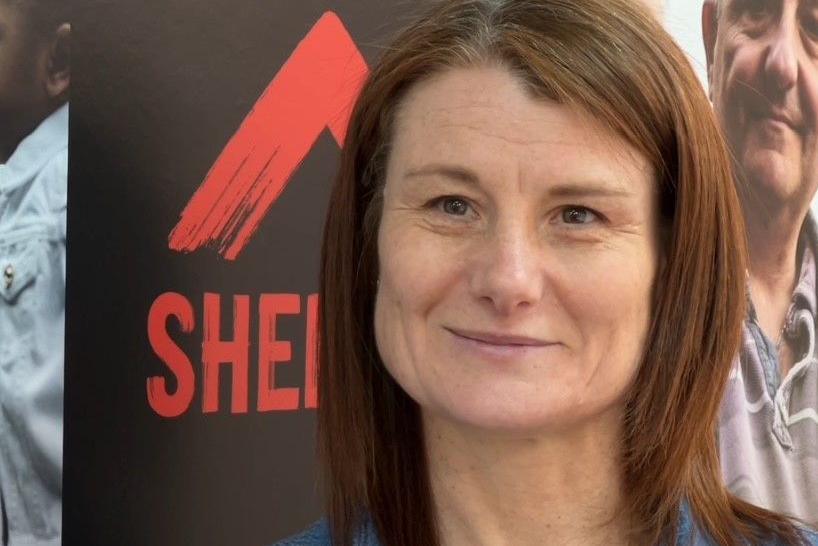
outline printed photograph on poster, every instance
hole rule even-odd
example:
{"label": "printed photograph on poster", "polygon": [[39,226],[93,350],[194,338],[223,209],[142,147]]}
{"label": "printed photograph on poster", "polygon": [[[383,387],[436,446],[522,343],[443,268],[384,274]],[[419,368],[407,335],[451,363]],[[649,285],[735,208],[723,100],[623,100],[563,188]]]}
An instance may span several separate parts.
{"label": "printed photograph on poster", "polygon": [[723,474],[728,487],[744,500],[818,524],[818,362],[816,358],[816,255],[818,251],[818,232],[815,221],[818,181],[818,62],[813,53],[818,44],[818,12],[812,3],[799,0],[706,0],[702,2],[669,2],[666,7],[665,24],[688,54],[705,85],[735,161],[736,183],[743,209],[749,247],[748,290],[750,309],[743,327],[742,345],[729,381],[723,403],[719,437]]}
{"label": "printed photograph on poster", "polygon": [[71,84],[70,40],[71,30],[66,2],[41,0],[0,1],[0,541],[8,545],[56,546],[61,545],[63,444],[64,336],[66,268],[66,209],[68,165],[68,101]]}
{"label": "printed photograph on poster", "polygon": [[[667,30],[677,41],[682,48],[688,55],[694,69],[697,73],[706,89],[709,88],[707,73],[707,61],[705,52],[701,21],[703,0],[688,1],[682,0],[657,0],[657,3],[663,3],[661,15]],[[818,196],[813,196],[810,201],[813,214],[818,214]],[[769,4],[767,8],[778,5],[774,2]],[[724,4],[727,0],[719,0]]]}

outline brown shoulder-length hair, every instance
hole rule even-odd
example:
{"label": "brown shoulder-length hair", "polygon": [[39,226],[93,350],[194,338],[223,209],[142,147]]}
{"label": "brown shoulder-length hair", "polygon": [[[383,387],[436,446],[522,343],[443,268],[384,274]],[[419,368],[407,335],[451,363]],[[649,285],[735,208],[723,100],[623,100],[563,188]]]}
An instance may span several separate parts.
{"label": "brown shoulder-length hair", "polygon": [[360,527],[372,524],[385,546],[435,546],[439,543],[419,409],[385,369],[376,349],[373,314],[378,274],[377,235],[381,212],[381,196],[395,113],[408,89],[422,79],[450,68],[500,62],[525,83],[533,96],[575,107],[595,117],[641,152],[653,164],[657,177],[666,259],[656,278],[650,332],[627,406],[622,458],[627,516],[635,522],[634,532],[652,542],[675,543],[681,503],[686,502],[697,524],[718,543],[729,545],[774,535],[792,544],[800,542],[796,528],[783,518],[729,496],[721,482],[716,441],[717,413],[731,363],[737,350],[745,304],[744,230],[727,152],[710,105],[683,52],[637,0],[451,0],[434,3],[427,12],[398,35],[372,71],[355,105],[329,205],[321,253],[318,443],[333,544],[348,546]]}

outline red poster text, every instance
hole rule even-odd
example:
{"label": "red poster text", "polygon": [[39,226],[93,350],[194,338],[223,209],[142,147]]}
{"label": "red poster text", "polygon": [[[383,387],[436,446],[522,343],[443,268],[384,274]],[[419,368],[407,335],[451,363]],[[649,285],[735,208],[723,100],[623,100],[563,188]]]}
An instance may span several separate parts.
{"label": "red poster text", "polygon": [[[251,346],[258,346],[253,372],[257,377],[257,391],[255,395],[255,412],[287,411],[317,407],[316,373],[317,369],[317,323],[318,297],[315,293],[304,297],[297,294],[261,294],[254,307],[248,295],[233,295],[232,316],[232,332],[221,329],[222,295],[205,292],[202,305],[202,344],[200,374],[202,401],[202,413],[219,413],[220,380],[229,373],[232,385],[230,414],[247,414],[250,401]],[[165,418],[178,417],[188,411],[193,401],[197,385],[197,370],[192,360],[169,334],[171,321],[182,335],[192,335],[196,326],[196,314],[191,300],[180,294],[168,291],[156,298],[149,311],[147,328],[149,342],[155,354],[167,367],[167,374],[147,378],[147,400],[154,412]],[[292,343],[278,338],[276,327],[278,317],[304,315],[305,337],[304,387],[280,387],[275,385],[275,368],[280,365],[292,365]],[[251,338],[250,325],[251,312],[258,312],[258,338]],[[172,375],[176,386],[170,391],[167,378]]]}

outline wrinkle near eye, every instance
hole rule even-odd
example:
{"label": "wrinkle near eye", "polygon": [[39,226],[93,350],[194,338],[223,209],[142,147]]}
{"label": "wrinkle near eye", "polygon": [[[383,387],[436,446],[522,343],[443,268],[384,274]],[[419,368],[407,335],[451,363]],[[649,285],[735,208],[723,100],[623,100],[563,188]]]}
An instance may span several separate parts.
{"label": "wrinkle near eye", "polygon": [[464,235],[475,232],[479,229],[476,225],[478,221],[473,221],[452,215],[446,215],[444,212],[427,207],[424,203],[408,206],[402,205],[389,207],[388,214],[398,214],[401,218],[400,223],[405,226],[417,227],[425,231],[439,235],[450,236]]}
{"label": "wrinkle near eye", "polygon": [[614,227],[601,225],[587,228],[562,228],[549,230],[546,234],[545,244],[553,248],[569,248],[592,250],[613,250],[639,243],[645,238],[645,224],[634,224],[621,224]]}

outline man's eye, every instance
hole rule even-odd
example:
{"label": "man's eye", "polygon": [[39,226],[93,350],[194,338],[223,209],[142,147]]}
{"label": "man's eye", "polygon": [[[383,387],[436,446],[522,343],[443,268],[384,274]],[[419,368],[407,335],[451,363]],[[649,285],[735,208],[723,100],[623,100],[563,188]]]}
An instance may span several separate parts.
{"label": "man's eye", "polygon": [[438,200],[437,203],[438,208],[447,214],[457,216],[464,216],[469,213],[471,207],[465,199],[457,197],[443,197]]}
{"label": "man's eye", "polygon": [[587,208],[578,206],[570,206],[562,209],[562,221],[568,224],[588,224],[598,219],[598,216],[594,212]]}
{"label": "man's eye", "polygon": [[811,13],[801,16],[801,26],[804,31],[811,39],[816,40],[818,39],[818,13]]}
{"label": "man's eye", "polygon": [[749,22],[756,23],[767,19],[771,14],[772,8],[770,0],[745,0],[742,2],[738,2],[739,13],[743,19]]}

